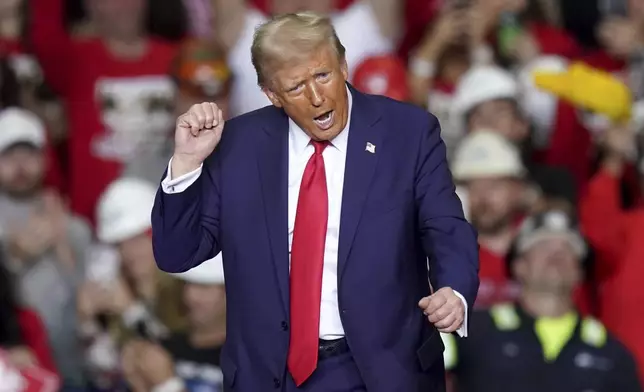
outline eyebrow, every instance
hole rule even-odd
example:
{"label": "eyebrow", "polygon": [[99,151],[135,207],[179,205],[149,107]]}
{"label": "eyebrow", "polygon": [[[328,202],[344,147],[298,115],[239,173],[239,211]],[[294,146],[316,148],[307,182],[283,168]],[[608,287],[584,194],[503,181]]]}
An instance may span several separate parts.
{"label": "eyebrow", "polygon": [[[305,78],[296,79],[292,84],[288,84],[286,88],[287,92],[294,89],[305,81],[310,76],[308,76]],[[315,70],[312,74],[313,77],[317,76],[321,74],[327,74],[332,72],[332,70],[328,68],[320,68]]]}

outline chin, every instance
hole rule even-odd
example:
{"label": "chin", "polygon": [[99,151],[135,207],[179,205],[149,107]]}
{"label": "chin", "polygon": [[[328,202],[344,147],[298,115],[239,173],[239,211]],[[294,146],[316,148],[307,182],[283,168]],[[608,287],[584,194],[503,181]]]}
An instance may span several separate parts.
{"label": "chin", "polygon": [[323,131],[322,131],[318,129],[315,129],[311,132],[310,133],[312,138],[316,140],[325,141],[329,141],[336,137],[341,131],[341,129],[331,129]]}

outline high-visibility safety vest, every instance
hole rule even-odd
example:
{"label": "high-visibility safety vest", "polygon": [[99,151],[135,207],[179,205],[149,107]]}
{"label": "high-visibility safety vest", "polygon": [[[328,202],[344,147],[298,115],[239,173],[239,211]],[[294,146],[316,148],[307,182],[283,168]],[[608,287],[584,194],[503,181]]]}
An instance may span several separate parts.
{"label": "high-visibility safety vest", "polygon": [[575,311],[559,319],[535,319],[513,304],[498,304],[486,311],[475,311],[469,321],[469,337],[460,338],[452,334],[441,334],[445,346],[444,359],[446,368],[454,374],[457,392],[577,392],[642,392],[633,358],[626,348],[613,338],[600,321],[590,317],[581,318]]}

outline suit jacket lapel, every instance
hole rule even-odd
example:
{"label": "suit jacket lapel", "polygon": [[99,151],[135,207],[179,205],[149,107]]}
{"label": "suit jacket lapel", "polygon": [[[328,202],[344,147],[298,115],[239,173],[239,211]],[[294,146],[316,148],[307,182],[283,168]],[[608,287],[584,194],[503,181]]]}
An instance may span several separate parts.
{"label": "suit jacket lapel", "polygon": [[[380,117],[378,109],[371,101],[369,97],[349,86],[353,99],[353,103],[348,141],[343,191],[339,239],[338,266],[338,279],[340,280],[345,269],[357,227],[361,216],[364,203],[367,197],[378,159],[377,148],[381,148],[379,143],[382,138],[383,130],[378,124]],[[374,149],[367,147],[369,142]]]}
{"label": "suit jacket lapel", "polygon": [[289,305],[289,267],[288,244],[288,118],[283,111],[275,109],[273,118],[265,123],[263,138],[260,142],[258,158],[258,166],[260,174],[264,209],[272,253],[272,259],[285,311],[288,315]]}

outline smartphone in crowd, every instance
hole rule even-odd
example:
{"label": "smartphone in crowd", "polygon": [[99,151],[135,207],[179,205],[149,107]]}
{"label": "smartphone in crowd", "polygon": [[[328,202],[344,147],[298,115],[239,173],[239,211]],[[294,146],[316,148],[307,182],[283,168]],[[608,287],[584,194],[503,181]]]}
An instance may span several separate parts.
{"label": "smartphone in crowd", "polygon": [[511,12],[506,12],[501,15],[498,28],[497,36],[499,49],[501,54],[506,57],[510,56],[512,51],[516,45],[515,43],[517,38],[523,33],[523,27],[517,15]]}

